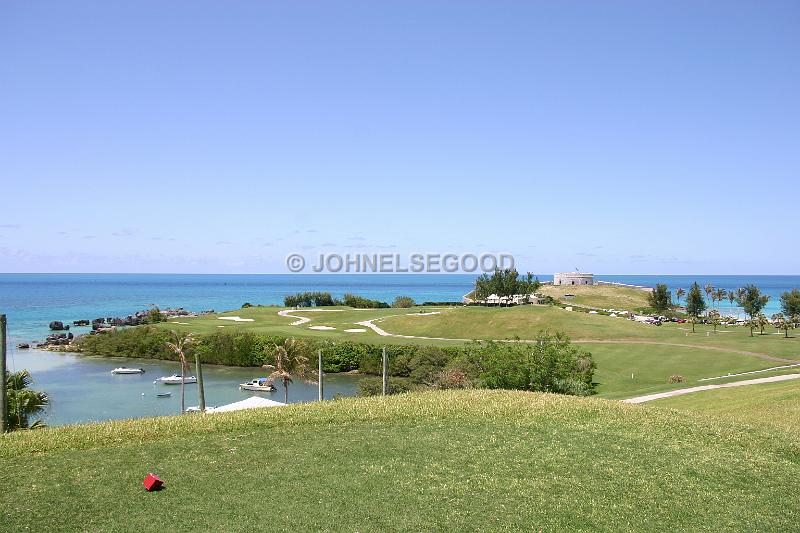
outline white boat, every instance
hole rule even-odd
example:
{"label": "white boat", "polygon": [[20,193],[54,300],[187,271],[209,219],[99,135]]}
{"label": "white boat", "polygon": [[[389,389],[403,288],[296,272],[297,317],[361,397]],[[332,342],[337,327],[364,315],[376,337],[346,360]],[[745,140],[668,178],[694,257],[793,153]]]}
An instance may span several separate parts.
{"label": "white boat", "polygon": [[112,370],[111,373],[116,375],[119,374],[141,374],[145,372],[145,370],[141,368],[118,367]]}
{"label": "white boat", "polygon": [[198,382],[195,376],[186,376],[182,379],[179,374],[174,374],[170,376],[161,377],[154,381],[154,383],[160,383],[172,385],[177,384],[181,384],[182,380],[186,384],[194,383]]}
{"label": "white boat", "polygon": [[256,378],[244,383],[239,384],[240,391],[241,390],[259,391],[266,392],[273,392],[277,390],[271,380],[267,378]]}

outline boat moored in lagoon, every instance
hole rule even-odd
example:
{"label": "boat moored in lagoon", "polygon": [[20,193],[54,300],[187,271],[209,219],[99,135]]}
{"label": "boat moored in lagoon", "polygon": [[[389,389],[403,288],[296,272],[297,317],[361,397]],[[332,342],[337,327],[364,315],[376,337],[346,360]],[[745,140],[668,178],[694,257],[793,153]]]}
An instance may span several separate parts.
{"label": "boat moored in lagoon", "polygon": [[244,383],[239,384],[239,389],[242,390],[258,391],[267,392],[273,392],[277,390],[273,383],[271,379],[265,378],[256,378]]}
{"label": "boat moored in lagoon", "polygon": [[197,383],[197,378],[194,376],[186,376],[182,378],[179,374],[174,374],[171,376],[163,376],[154,381],[154,383],[160,383],[169,385],[180,384],[183,382],[185,384]]}
{"label": "boat moored in lagoon", "polygon": [[115,375],[134,374],[141,374],[145,373],[145,370],[141,368],[119,367],[112,370],[111,373]]}

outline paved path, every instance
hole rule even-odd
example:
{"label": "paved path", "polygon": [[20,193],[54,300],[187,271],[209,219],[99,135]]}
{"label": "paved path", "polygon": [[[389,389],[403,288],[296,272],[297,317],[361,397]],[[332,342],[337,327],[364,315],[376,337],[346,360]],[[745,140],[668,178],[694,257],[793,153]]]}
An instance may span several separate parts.
{"label": "paved path", "polygon": [[646,395],[622,400],[623,403],[630,403],[635,404],[697,392],[717,389],[753,385],[765,383],[786,381],[800,378],[800,373],[746,380],[723,384],[707,385],[669,391],[665,392]]}

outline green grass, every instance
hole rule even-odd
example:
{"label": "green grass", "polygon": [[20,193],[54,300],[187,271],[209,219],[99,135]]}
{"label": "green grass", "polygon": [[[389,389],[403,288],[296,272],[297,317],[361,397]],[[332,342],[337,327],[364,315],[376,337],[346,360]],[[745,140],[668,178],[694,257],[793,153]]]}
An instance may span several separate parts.
{"label": "green grass", "polygon": [[[658,345],[637,345],[591,344],[583,346],[591,352],[597,364],[594,381],[598,383],[597,393],[602,397],[619,399],[679,388],[684,388],[703,384],[696,381],[700,379],[767,368],[777,365],[759,359],[737,353]],[[716,380],[712,383],[722,383],[728,381],[764,377],[768,374]],[[684,383],[668,384],[668,378],[673,375],[681,375],[686,379]],[[795,371],[800,372],[800,366]]]}
{"label": "green grass", "polygon": [[[606,309],[631,310],[648,307],[648,290],[606,285],[571,286],[565,285],[542,285],[539,291],[545,295],[551,296],[566,303],[573,303],[577,305]],[[571,294],[575,297],[568,300],[563,297],[567,294]]]}
{"label": "green grass", "polygon": [[[656,407],[668,407],[680,410],[705,413],[721,419],[750,422],[754,424],[779,427],[791,431],[800,432],[800,382],[792,380],[782,382],[751,385],[733,388],[709,390],[650,402],[649,405]],[[753,375],[748,378],[766,377],[764,375]]]}
{"label": "green grass", "polygon": [[[341,307],[333,311],[292,311],[294,315],[308,317],[312,322],[298,326],[289,325],[297,319],[277,315],[284,308],[268,307],[243,309],[210,316],[176,320],[191,324],[183,327],[172,322],[159,326],[205,333],[241,330],[290,336],[305,336],[317,338],[348,339],[379,344],[455,344],[467,339],[531,339],[541,330],[564,331],[594,355],[597,362],[596,379],[600,396],[612,398],[623,398],[693,385],[700,378],[762,369],[783,364],[780,360],[800,360],[800,338],[785,339],[778,335],[749,336],[749,329],[741,327],[722,328],[715,335],[708,326],[698,325],[694,334],[688,331],[689,326],[669,323],[659,327],[606,316],[566,311],[557,307],[537,306],[520,306],[511,308],[459,307],[422,308],[425,313],[435,311],[440,314],[419,316],[420,308],[363,310]],[[376,325],[394,334],[457,339],[461,340],[412,339],[380,336],[368,329],[363,333],[344,333],[345,329],[361,327],[355,323],[378,318]],[[218,315],[251,318],[255,321],[235,323],[218,320]],[[687,383],[669,385],[666,380],[673,374],[683,375]],[[314,324],[335,327],[335,331],[317,331],[308,328]]]}
{"label": "green grass", "polygon": [[[791,530],[800,518],[800,494],[795,488],[800,469],[800,442],[796,433],[716,421],[706,417],[600,400],[528,393],[475,391],[415,394],[386,398],[356,399],[229,414],[159,418],[69,427],[9,435],[0,440],[0,524],[7,530],[65,531],[258,530],[268,529],[370,531],[401,530],[651,530]],[[165,479],[166,489],[158,493],[146,493],[140,483],[147,471],[155,471]]]}

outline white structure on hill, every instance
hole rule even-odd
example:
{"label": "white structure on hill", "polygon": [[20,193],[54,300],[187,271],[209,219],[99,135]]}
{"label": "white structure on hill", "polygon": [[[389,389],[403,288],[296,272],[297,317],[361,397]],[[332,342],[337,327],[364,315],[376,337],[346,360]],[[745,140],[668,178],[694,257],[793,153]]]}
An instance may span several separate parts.
{"label": "white structure on hill", "polygon": [[567,273],[555,273],[553,284],[556,285],[594,285],[593,275],[592,273],[574,272],[569,272]]}

